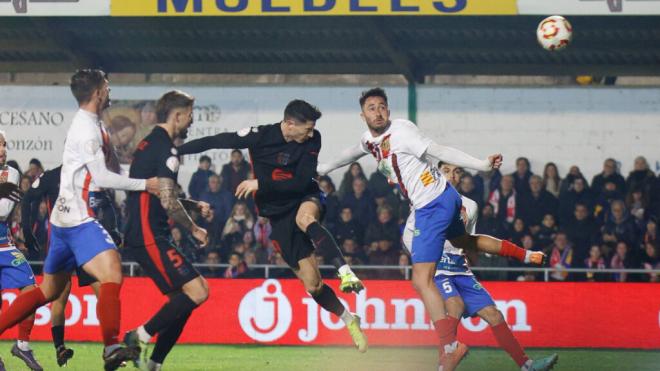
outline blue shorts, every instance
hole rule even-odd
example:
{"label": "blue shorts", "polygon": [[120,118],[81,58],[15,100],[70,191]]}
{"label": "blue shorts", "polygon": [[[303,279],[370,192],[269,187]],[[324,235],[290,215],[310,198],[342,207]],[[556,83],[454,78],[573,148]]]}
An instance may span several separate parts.
{"label": "blue shorts", "polygon": [[460,213],[462,204],[461,197],[457,192],[448,182],[445,191],[434,200],[422,208],[415,210],[415,227],[411,249],[412,264],[419,263],[430,262],[437,263],[442,257],[445,241],[466,234],[465,226],[461,219]]}
{"label": "blue shorts", "polygon": [[474,276],[470,275],[437,275],[435,278],[436,285],[444,300],[457,296],[461,298],[465,306],[463,317],[471,317],[476,316],[479,311],[484,308],[495,304],[492,298],[485,288],[478,282]]}
{"label": "blue shorts", "polygon": [[109,233],[95,220],[73,227],[58,227],[54,225],[51,226],[50,246],[44,265],[44,272],[50,274],[61,272],[70,272],[86,263],[103,251],[110,249],[117,249]]}
{"label": "blue shorts", "polygon": [[18,249],[15,248],[0,252],[0,289],[6,289],[21,288],[35,284],[34,274],[24,255],[18,250]]}

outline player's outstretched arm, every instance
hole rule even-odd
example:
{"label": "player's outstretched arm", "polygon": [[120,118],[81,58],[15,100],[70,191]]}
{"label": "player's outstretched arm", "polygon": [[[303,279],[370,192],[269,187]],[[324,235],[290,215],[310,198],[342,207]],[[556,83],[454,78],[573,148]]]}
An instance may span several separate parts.
{"label": "player's outstretched arm", "polygon": [[86,166],[92,177],[96,185],[101,188],[110,189],[115,189],[133,191],[140,191],[147,190],[147,180],[143,179],[136,179],[124,177],[108,170],[105,162],[105,158],[101,156],[96,158],[95,160],[86,164]]}
{"label": "player's outstretched arm", "polygon": [[174,219],[174,222],[179,224],[192,233],[195,238],[200,242],[200,246],[205,246],[208,242],[208,237],[206,231],[195,224],[181,202],[177,197],[174,180],[170,178],[160,177],[158,178],[159,188],[159,195],[161,204],[170,218]]}
{"label": "player's outstretched arm", "polygon": [[457,149],[431,142],[427,148],[424,156],[433,163],[443,162],[452,164],[461,167],[482,171],[488,171],[492,169],[500,167],[502,160],[502,156],[498,154],[490,156],[488,159],[481,160],[474,157]]}
{"label": "player's outstretched arm", "polygon": [[236,132],[221,133],[213,136],[208,136],[185,143],[177,148],[179,155],[195,154],[207,151],[213,149],[224,149],[247,148],[256,144],[260,136],[258,130],[254,131],[247,127],[247,132],[244,131]]}
{"label": "player's outstretched arm", "polygon": [[338,156],[333,156],[333,160],[323,163],[319,163],[317,167],[317,172],[321,175],[326,175],[331,172],[337,169],[348,165],[358,160],[367,154],[362,149],[361,145],[357,145],[349,148],[347,148],[340,152]]}

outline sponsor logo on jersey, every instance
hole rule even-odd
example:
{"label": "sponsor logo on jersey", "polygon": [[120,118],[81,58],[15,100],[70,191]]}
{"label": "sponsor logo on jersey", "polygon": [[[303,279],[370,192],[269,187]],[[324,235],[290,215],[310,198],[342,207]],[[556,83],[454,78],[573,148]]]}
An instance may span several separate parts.
{"label": "sponsor logo on jersey", "polygon": [[415,237],[420,236],[421,234],[421,233],[420,229],[415,229],[413,233]]}
{"label": "sponsor logo on jersey", "polygon": [[11,263],[14,267],[18,266],[24,263],[27,263],[27,261],[25,257],[21,252],[17,251],[12,251],[11,254],[14,258]]}
{"label": "sponsor logo on jersey", "polygon": [[271,176],[273,181],[280,181],[289,180],[293,178],[293,174],[290,172],[288,172],[279,168],[275,168],[277,169],[274,169]]}
{"label": "sponsor logo on jersey", "polygon": [[432,173],[428,170],[427,170],[423,172],[420,177],[420,180],[424,186],[425,187],[435,182],[435,178]]}
{"label": "sponsor logo on jersey", "polygon": [[145,140],[142,140],[137,146],[137,150],[142,151],[149,145],[149,142]]}

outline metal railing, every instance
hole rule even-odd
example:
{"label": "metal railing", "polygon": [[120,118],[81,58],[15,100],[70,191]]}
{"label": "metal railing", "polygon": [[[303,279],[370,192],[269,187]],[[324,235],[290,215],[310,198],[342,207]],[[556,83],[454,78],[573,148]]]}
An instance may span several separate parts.
{"label": "metal railing", "polygon": [[[475,266],[470,269],[476,272],[530,272],[535,274],[542,273],[545,282],[549,282],[551,273],[591,273],[600,275],[605,274],[627,273],[636,274],[655,274],[660,275],[660,269],[649,270],[645,269],[610,269],[566,268],[540,267],[483,267]],[[353,265],[352,269],[358,271],[397,271],[402,272],[404,280],[409,280],[412,276],[412,266],[370,265]],[[248,267],[252,270],[264,270],[264,274],[263,278],[272,278],[271,274],[273,270],[289,269],[288,265],[255,264]],[[128,276],[133,277],[137,276],[140,271],[139,264],[135,262],[121,262]],[[230,265],[225,263],[219,264],[194,263],[195,268],[215,268],[226,269]],[[321,272],[328,271],[335,272],[336,268],[331,265],[320,265]],[[43,265],[44,261],[30,261],[29,264],[39,266]]]}

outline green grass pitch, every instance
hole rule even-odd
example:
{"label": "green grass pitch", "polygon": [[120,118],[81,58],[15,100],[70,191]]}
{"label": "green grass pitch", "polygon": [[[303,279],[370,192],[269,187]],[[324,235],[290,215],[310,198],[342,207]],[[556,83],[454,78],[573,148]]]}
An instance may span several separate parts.
{"label": "green grass pitch", "polygon": [[[378,347],[370,348],[366,354],[360,354],[352,348],[311,346],[258,346],[252,345],[234,346],[212,345],[180,345],[175,347],[162,369],[176,371],[226,370],[287,371],[295,370],[362,371],[423,371],[436,369],[436,350],[429,348],[398,348]],[[655,351],[532,349],[527,352],[532,357],[547,355],[554,352],[559,353],[559,364],[553,369],[559,371],[624,370],[648,371],[660,369],[660,352]],[[506,370],[514,371],[518,369],[506,353],[498,349],[476,348],[471,350],[468,356],[459,366],[458,371],[485,370],[493,371]],[[97,343],[67,343],[75,352],[75,356],[63,371],[86,370],[103,370],[100,355],[101,345]],[[45,370],[59,370],[54,359],[54,349],[50,343],[33,342],[32,347]],[[21,361],[10,355],[11,342],[0,342],[0,355],[5,363],[7,370],[16,371],[28,370]],[[137,370],[130,365],[124,371]]]}

